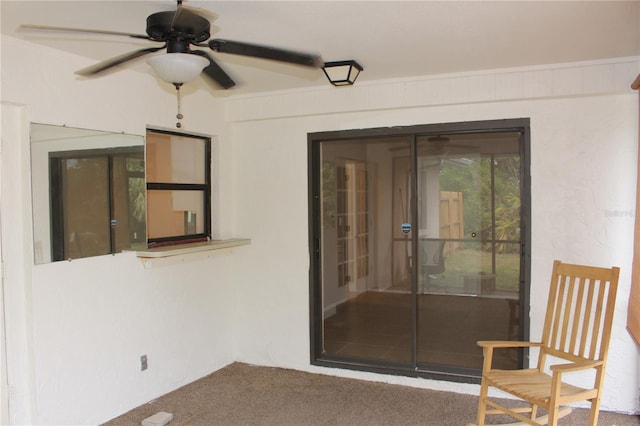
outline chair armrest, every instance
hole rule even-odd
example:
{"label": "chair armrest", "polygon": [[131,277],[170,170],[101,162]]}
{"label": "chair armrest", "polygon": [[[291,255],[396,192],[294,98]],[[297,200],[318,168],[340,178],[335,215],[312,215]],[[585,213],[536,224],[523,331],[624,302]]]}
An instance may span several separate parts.
{"label": "chair armrest", "polygon": [[478,346],[482,347],[483,353],[483,376],[492,370],[493,356],[494,349],[500,349],[524,347],[539,347],[543,345],[539,342],[511,341],[477,341]]}
{"label": "chair armrest", "polygon": [[595,368],[604,364],[604,362],[596,360],[594,361],[588,360],[580,361],[562,364],[551,365],[550,368],[553,373],[567,373],[584,370],[588,369]]}
{"label": "chair armrest", "polygon": [[477,341],[477,345],[484,348],[505,348],[528,347],[538,347],[542,345],[540,342],[535,342],[513,341]]}

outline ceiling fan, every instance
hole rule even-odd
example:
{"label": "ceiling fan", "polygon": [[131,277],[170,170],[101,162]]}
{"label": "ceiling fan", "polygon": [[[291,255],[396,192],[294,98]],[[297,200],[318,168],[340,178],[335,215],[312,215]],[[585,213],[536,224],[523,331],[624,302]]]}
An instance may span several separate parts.
{"label": "ceiling fan", "polygon": [[[462,144],[456,141],[455,137],[452,141],[451,137],[440,135],[434,135],[430,136],[422,136],[418,138],[417,151],[420,156],[436,156],[455,155],[474,152],[472,151],[478,148],[472,145]],[[390,151],[400,151],[409,152],[411,148],[406,144],[405,145],[390,148]]]}
{"label": "ceiling fan", "polygon": [[[108,59],[75,72],[82,76],[94,76],[112,68],[146,55],[166,49],[166,54],[151,57],[148,62],[163,80],[174,84],[178,88],[189,79],[193,79],[201,74],[223,88],[228,89],[236,85],[233,79],[215,61],[208,51],[194,48],[208,48],[214,52],[225,53],[259,58],[316,68],[323,67],[323,61],[319,55],[236,41],[215,38],[210,40],[210,22],[197,9],[183,5],[181,0],[177,0],[177,10],[156,12],[146,18],[146,35],[122,32],[88,29],[22,24],[21,28],[29,30],[45,30],[100,34],[122,36],[150,41],[161,45],[141,49]],[[172,72],[177,67],[182,72],[190,68],[190,73],[176,77]],[[185,81],[171,81],[176,79]]]}
{"label": "ceiling fan", "polygon": [[427,142],[432,146],[434,151],[437,153],[443,153],[444,151],[445,146],[449,145],[450,143],[450,138],[445,136],[437,135],[435,136],[431,136],[427,138]]}

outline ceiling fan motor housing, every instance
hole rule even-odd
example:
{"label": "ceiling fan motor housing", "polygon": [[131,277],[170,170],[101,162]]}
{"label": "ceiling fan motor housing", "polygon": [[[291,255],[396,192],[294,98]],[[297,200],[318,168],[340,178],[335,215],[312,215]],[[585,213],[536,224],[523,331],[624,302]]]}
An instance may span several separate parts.
{"label": "ceiling fan motor housing", "polygon": [[210,24],[208,20],[198,15],[183,10],[174,12],[172,11],[167,11],[155,13],[147,17],[147,26],[146,31],[150,38],[156,41],[168,42],[168,52],[183,52],[188,51],[188,44],[193,43],[199,43],[208,40],[210,36]]}

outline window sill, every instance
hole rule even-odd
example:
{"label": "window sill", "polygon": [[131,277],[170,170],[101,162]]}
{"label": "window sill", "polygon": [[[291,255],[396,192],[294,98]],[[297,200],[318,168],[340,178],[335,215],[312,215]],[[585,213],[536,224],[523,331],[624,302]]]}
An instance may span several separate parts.
{"label": "window sill", "polygon": [[166,246],[136,251],[137,257],[144,261],[152,262],[155,259],[161,259],[200,253],[231,248],[250,244],[251,240],[249,239],[233,238],[235,239],[215,240],[170,246]]}

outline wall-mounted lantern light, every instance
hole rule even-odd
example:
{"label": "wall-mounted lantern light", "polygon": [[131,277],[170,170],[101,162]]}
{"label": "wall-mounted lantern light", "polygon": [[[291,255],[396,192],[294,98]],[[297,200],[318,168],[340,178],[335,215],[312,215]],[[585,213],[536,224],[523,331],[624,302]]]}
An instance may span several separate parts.
{"label": "wall-mounted lantern light", "polygon": [[340,86],[353,85],[359,74],[364,68],[354,60],[347,60],[345,61],[326,62],[322,68],[329,81],[335,86]]}

